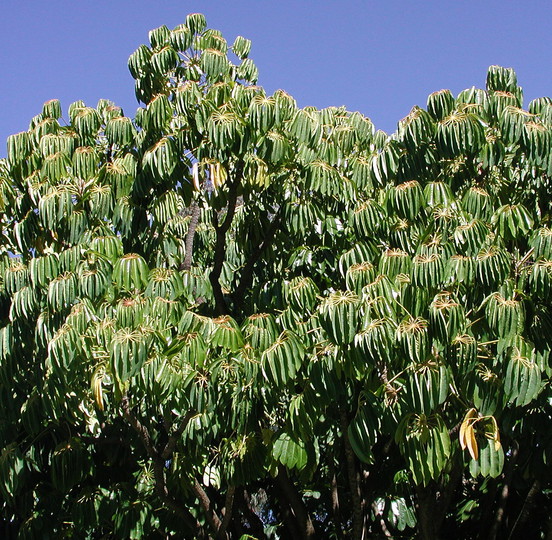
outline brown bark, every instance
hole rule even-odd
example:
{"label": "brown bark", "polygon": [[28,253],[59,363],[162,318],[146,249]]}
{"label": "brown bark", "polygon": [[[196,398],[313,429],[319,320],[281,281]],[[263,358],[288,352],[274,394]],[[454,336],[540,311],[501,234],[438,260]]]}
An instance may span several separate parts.
{"label": "brown bark", "polygon": [[[201,525],[192,515],[185,506],[182,505],[171,496],[167,488],[165,470],[165,462],[172,454],[164,458],[156,449],[152,441],[149,431],[131,411],[128,395],[124,395],[121,404],[124,417],[136,432],[153,464],[155,491],[157,495],[164,505],[180,517],[187,527],[199,537],[203,536],[203,531]],[[169,440],[165,448],[169,445],[170,439]]]}
{"label": "brown bark", "polygon": [[335,531],[339,533],[339,537],[341,537],[341,524],[340,507],[338,486],[337,479],[334,468],[335,467],[333,461],[330,463],[331,485],[332,512]]}
{"label": "brown bark", "polygon": [[221,540],[228,537],[227,536],[226,532],[232,518],[236,488],[233,486],[229,486],[226,494],[225,501],[225,505],[223,511],[223,517],[222,522],[217,535],[217,540]]}
{"label": "brown bark", "polygon": [[188,229],[185,240],[185,257],[183,262],[179,270],[190,270],[192,264],[193,250],[193,244],[196,230],[199,220],[200,213],[200,209],[197,202],[193,202],[191,217],[189,224]]}
{"label": "brown bark", "polygon": [[527,495],[521,510],[511,530],[508,540],[512,540],[519,536],[519,537],[523,537],[523,526],[527,521],[531,513],[535,506],[537,497],[541,490],[541,484],[539,479],[535,479]]}
{"label": "brown bark", "polygon": [[267,231],[263,240],[251,254],[241,273],[239,282],[232,295],[233,300],[236,306],[241,306],[247,289],[251,286],[253,279],[253,271],[256,264],[260,258],[264,250],[271,244],[274,239],[275,234],[281,222],[281,215],[279,212],[273,219]]}
{"label": "brown bark", "polygon": [[285,496],[298,523],[298,528],[300,529],[301,537],[306,539],[315,538],[315,530],[314,526],[303,501],[295,486],[289,477],[284,466],[279,466],[276,479],[280,488]]}
{"label": "brown bark", "polygon": [[[453,462],[449,475],[441,475],[441,482],[438,483],[433,481],[426,486],[416,486],[417,503],[416,507],[421,538],[425,540],[435,540],[439,538],[441,528],[451,502],[454,492],[462,480],[463,466],[460,460],[453,457]],[[448,478],[447,483],[443,481]]]}
{"label": "brown bark", "polygon": [[221,224],[218,223],[218,218],[216,212],[213,213],[212,222],[216,232],[216,236],[213,267],[209,276],[215,300],[215,310],[218,315],[224,315],[228,311],[226,303],[219,280],[224,262],[225,258],[226,242],[226,234],[232,222],[235,212],[238,194],[238,187],[240,183],[243,170],[243,163],[236,167],[234,177],[228,184],[229,190],[228,201],[225,218]]}
{"label": "brown bark", "polygon": [[[196,478],[192,486],[192,490],[198,499],[208,522],[213,532],[218,536],[219,531],[221,531],[222,522],[213,508],[211,501],[207,494]],[[225,535],[220,538],[226,538],[226,535]]]}
{"label": "brown bark", "polygon": [[447,484],[441,484],[438,494],[436,509],[437,507],[437,512],[435,516],[437,531],[440,530],[445,518],[454,493],[461,482],[463,473],[463,466],[462,462],[453,456],[453,463],[449,475]]}
{"label": "brown bark", "polygon": [[438,540],[438,531],[436,527],[436,523],[434,517],[435,504],[436,500],[434,487],[430,484],[429,486],[416,486],[417,503],[416,506],[417,509],[418,523],[421,540]]}
{"label": "brown bark", "polygon": [[279,482],[275,482],[273,486],[273,490],[277,500],[279,508],[279,518],[283,523],[288,532],[287,538],[296,539],[304,538],[303,536],[297,519],[292,512],[290,504],[285,493],[281,487]]}

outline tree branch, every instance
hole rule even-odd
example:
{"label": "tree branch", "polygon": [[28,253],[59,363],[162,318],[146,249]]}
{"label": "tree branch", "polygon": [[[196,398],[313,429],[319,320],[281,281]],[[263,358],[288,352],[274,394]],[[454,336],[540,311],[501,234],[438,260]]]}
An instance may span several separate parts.
{"label": "tree branch", "polygon": [[289,503],[293,513],[297,519],[301,532],[301,536],[306,539],[315,537],[315,529],[304,503],[295,486],[288,476],[286,468],[281,465],[278,468],[278,472],[276,479],[286,498]]}
{"label": "tree branch", "polygon": [[[197,479],[195,479],[192,488],[194,493],[199,500],[200,504],[204,511],[207,520],[213,531],[218,537],[218,533],[221,529],[222,522],[212,507],[210,499],[205,491],[200,484]],[[225,535],[223,538],[227,537]]]}
{"label": "tree branch", "polygon": [[335,529],[341,533],[341,527],[340,506],[338,486],[337,479],[335,471],[335,465],[332,457],[329,464],[329,472],[331,476],[331,490],[332,512],[334,523]]}
{"label": "tree branch", "polygon": [[157,451],[153,443],[148,430],[132,412],[130,406],[128,395],[125,394],[122,399],[121,404],[122,411],[125,418],[138,435],[148,455],[152,459],[153,465],[155,486],[155,490],[160,500],[170,509],[182,519],[186,526],[198,536],[202,536],[203,532],[200,524],[185,507],[178,503],[169,493],[167,486],[164,466],[165,461]]}
{"label": "tree branch", "polygon": [[437,530],[436,523],[433,518],[433,512],[435,508],[435,503],[436,499],[435,492],[435,484],[431,481],[427,486],[421,485],[415,486],[417,501],[416,505],[420,537],[422,540],[435,540],[437,537]]}
{"label": "tree branch", "polygon": [[243,302],[243,298],[247,290],[251,286],[253,278],[253,271],[255,266],[263,252],[273,241],[277,230],[281,222],[281,211],[280,209],[271,222],[263,240],[252,253],[249,259],[243,268],[240,276],[240,280],[232,295],[235,306],[241,306]]}
{"label": "tree branch", "polygon": [[196,200],[192,205],[191,218],[189,224],[188,229],[185,240],[185,257],[183,262],[181,266],[180,265],[180,270],[190,270],[192,264],[193,250],[193,244],[197,226],[199,221],[200,209]]}
{"label": "tree branch", "polygon": [[182,419],[173,434],[169,436],[169,439],[161,453],[161,458],[165,460],[169,459],[172,455],[174,451],[176,445],[179,439],[189,422],[195,415],[195,411],[190,410],[186,414]]}
{"label": "tree branch", "polygon": [[517,536],[523,525],[527,520],[536,503],[536,499],[541,489],[541,484],[539,479],[537,477],[534,481],[527,495],[521,510],[512,528],[508,537],[508,540],[512,540]]}
{"label": "tree branch", "polygon": [[236,167],[234,178],[228,183],[229,191],[226,215],[224,221],[219,225],[216,212],[213,212],[212,222],[216,232],[216,236],[213,267],[209,276],[215,299],[215,309],[218,315],[226,314],[228,310],[221,287],[219,280],[224,262],[225,258],[226,242],[226,233],[230,227],[235,213],[237,198],[237,194],[243,172],[243,163],[240,162]]}
{"label": "tree branch", "polygon": [[235,486],[229,486],[226,493],[225,501],[225,505],[223,511],[223,519],[217,535],[217,540],[222,540],[227,537],[226,532],[231,521],[234,501],[235,492],[236,490]]}
{"label": "tree branch", "polygon": [[131,411],[128,395],[125,394],[122,399],[121,404],[124,416],[131,426],[137,433],[142,442],[149,457],[153,459],[159,459],[159,456],[153,444],[148,430]]}

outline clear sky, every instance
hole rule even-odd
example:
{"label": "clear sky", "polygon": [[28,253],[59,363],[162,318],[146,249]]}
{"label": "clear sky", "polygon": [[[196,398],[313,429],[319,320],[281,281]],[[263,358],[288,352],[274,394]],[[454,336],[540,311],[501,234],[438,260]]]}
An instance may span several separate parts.
{"label": "clear sky", "polygon": [[357,110],[371,118],[377,128],[393,132],[398,121],[407,114],[413,105],[425,106],[428,93],[447,87],[456,93],[470,86],[484,87],[487,66],[496,64],[514,68],[525,91],[525,105],[533,98],[552,94],[552,0],[455,0],[385,0],[300,1],[236,0],[157,1],[129,0],[2,0],[0,64],[0,156],[5,156],[5,139],[10,134],[27,129],[30,118],[41,111],[42,103],[51,98],[60,98],[64,112],[72,101],[83,99],[88,105],[95,106],[99,98],[112,99],[131,117],[138,105],[134,97],[133,82],[126,65],[128,57],[138,45],[146,42],[149,30],[165,23],[170,29],[183,22],[189,12],[202,12],[207,16],[208,27],[220,29],[229,42],[239,34],[254,41],[251,56],[259,68],[261,84],[270,92],[282,88],[294,96],[300,106],[345,106],[350,110]]}

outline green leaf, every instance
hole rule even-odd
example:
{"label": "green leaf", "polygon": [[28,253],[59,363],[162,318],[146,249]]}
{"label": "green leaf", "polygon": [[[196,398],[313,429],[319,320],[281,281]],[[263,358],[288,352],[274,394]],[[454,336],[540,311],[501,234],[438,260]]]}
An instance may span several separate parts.
{"label": "green leaf", "polygon": [[49,283],[48,290],[48,303],[50,308],[54,311],[60,311],[65,308],[70,306],[76,298],[77,294],[77,284],[76,275],[72,272],[65,272],[57,277]]}
{"label": "green leaf", "polygon": [[521,99],[522,92],[520,87],[517,84],[517,76],[512,68],[505,68],[497,65],[489,66],[486,82],[487,91],[494,91],[509,92],[517,96]]}
{"label": "green leaf", "polygon": [[440,121],[442,120],[451,114],[454,108],[454,99],[450,91],[451,90],[440,90],[429,95],[427,101],[427,109],[429,113],[435,120]]}
{"label": "green leaf", "polygon": [[177,152],[173,140],[167,137],[163,137],[143,154],[144,156],[142,161],[144,168],[152,174],[158,179],[162,179],[170,176],[175,168],[177,163]]}
{"label": "green leaf", "polygon": [[348,436],[352,447],[357,457],[366,463],[373,463],[374,458],[372,452],[372,447],[376,444],[381,427],[380,420],[380,412],[374,399],[369,399],[359,407],[354,418],[349,425],[348,430]]}
{"label": "green leaf", "polygon": [[278,337],[278,329],[273,315],[265,313],[258,313],[248,317],[242,328],[242,332],[246,340],[253,348],[262,352],[272,345]]}
{"label": "green leaf", "polygon": [[125,382],[133,376],[138,373],[148,358],[150,335],[144,331],[140,330],[134,330],[130,328],[123,328],[114,333],[110,347],[111,368],[113,372],[121,382]]}
{"label": "green leaf", "polygon": [[219,80],[219,79],[227,74],[230,68],[230,64],[225,53],[215,49],[206,49],[201,56],[201,68],[209,79],[213,81]]}
{"label": "green leaf", "polygon": [[160,49],[154,52],[151,57],[151,65],[156,73],[162,75],[166,75],[175,70],[179,63],[180,59],[176,51],[170,45],[166,45]]}
{"label": "green leaf", "polygon": [[112,277],[114,283],[116,287],[131,291],[136,289],[141,290],[147,285],[148,281],[149,270],[145,261],[139,254],[129,253],[118,259],[114,265]]}
{"label": "green leaf", "polygon": [[504,452],[501,444],[497,446],[493,440],[485,438],[482,444],[477,461],[472,459],[470,463],[470,473],[475,478],[480,474],[485,477],[489,476],[496,479],[502,472],[504,464]]}
{"label": "green leaf", "polygon": [[2,449],[0,456],[0,489],[6,501],[13,501],[16,496],[24,484],[26,473],[26,469],[24,457],[16,444],[12,443]]}
{"label": "green leaf", "polygon": [[293,439],[289,434],[284,432],[274,441],[273,445],[272,454],[275,460],[276,460],[289,469],[296,469],[299,471],[306,467],[308,458],[304,443],[302,441]]}
{"label": "green leaf", "polygon": [[170,34],[170,42],[172,47],[176,50],[183,53],[191,46],[192,42],[192,33],[189,27],[185,25],[178,25]]}
{"label": "green leaf", "polygon": [[240,36],[237,36],[232,46],[232,49],[237,56],[241,59],[245,59],[249,55],[251,48],[251,41],[247,39]]}
{"label": "green leaf", "polygon": [[528,404],[535,399],[542,389],[541,376],[541,371],[536,360],[535,350],[532,345],[521,338],[516,338],[508,358],[504,382],[504,390],[507,400],[514,403],[518,406],[522,407]]}
{"label": "green leaf", "polygon": [[229,316],[225,315],[212,320],[213,326],[210,342],[212,346],[218,346],[236,353],[244,344],[244,340],[236,321]]}
{"label": "green leaf", "polygon": [[56,99],[52,99],[44,103],[43,107],[42,112],[43,117],[57,119],[61,118],[62,114],[61,108],[60,101]]}
{"label": "green leaf", "polygon": [[272,128],[276,118],[276,100],[272,97],[268,98],[262,95],[256,95],[251,102],[249,109],[249,119],[253,128],[259,133],[264,134]]}
{"label": "green leaf", "polygon": [[134,127],[130,118],[122,116],[113,118],[106,123],[105,134],[110,144],[121,146],[127,146],[133,141],[136,134]]}
{"label": "green leaf", "polygon": [[304,348],[293,332],[286,330],[281,334],[271,346],[262,353],[261,360],[261,366],[264,377],[278,388],[286,385],[294,379],[296,373],[301,366],[304,355]]}
{"label": "green leaf", "polygon": [[197,13],[194,13],[187,15],[185,22],[186,27],[189,28],[192,35],[194,34],[203,32],[206,26],[206,20],[203,14]]}
{"label": "green leaf", "polygon": [[359,305],[359,300],[358,296],[350,291],[338,291],[325,298],[320,307],[320,322],[332,341],[338,345],[346,345],[352,342],[356,333],[359,323],[358,309]]}
{"label": "green leaf", "polygon": [[428,321],[420,317],[414,318],[410,316],[404,319],[398,326],[396,334],[398,342],[402,347],[406,357],[419,364],[423,364],[426,360],[430,349],[430,342],[428,334]]}
{"label": "green leaf", "polygon": [[152,52],[149,48],[144,45],[140,45],[137,50],[133,52],[129,58],[128,62],[128,66],[132,76],[136,79],[142,76],[147,70],[150,64]]}
{"label": "green leaf", "polygon": [[463,154],[474,154],[480,149],[484,142],[484,129],[479,119],[469,112],[455,110],[451,114],[444,118],[438,123],[436,139],[437,144],[437,148],[444,157],[453,158]]}
{"label": "green leaf", "polygon": [[170,30],[164,25],[150,31],[148,36],[152,48],[158,48],[162,47],[166,45],[170,37]]}

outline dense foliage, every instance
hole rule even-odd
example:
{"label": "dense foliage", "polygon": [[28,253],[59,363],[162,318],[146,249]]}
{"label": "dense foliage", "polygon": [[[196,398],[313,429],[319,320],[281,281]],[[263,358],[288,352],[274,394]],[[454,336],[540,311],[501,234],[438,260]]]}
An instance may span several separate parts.
{"label": "dense foliage", "polygon": [[8,138],[8,159],[0,161],[1,236],[0,241],[0,509],[4,538],[206,538],[338,538],[395,537],[500,538],[552,534],[551,461],[552,209],[552,100],[542,97],[522,110],[522,91],[511,68],[490,67],[486,90],[471,88],[454,97],[445,89],[429,96],[426,110],[415,106],[392,136],[376,130],[367,118],[342,108],[302,109],[282,90],[269,97],[258,85],[248,39],[238,37],[231,46],[196,13],[175,29],[157,28],[128,60],[142,104],[133,120],[107,100],[92,108],[79,101],[70,105],[68,123],[62,122],[59,101],[48,101],[27,131]]}

